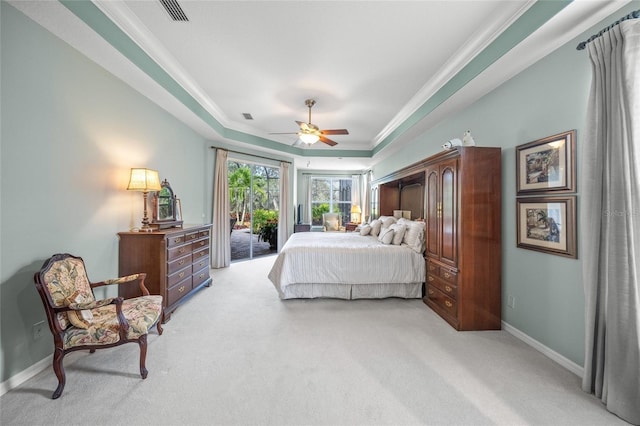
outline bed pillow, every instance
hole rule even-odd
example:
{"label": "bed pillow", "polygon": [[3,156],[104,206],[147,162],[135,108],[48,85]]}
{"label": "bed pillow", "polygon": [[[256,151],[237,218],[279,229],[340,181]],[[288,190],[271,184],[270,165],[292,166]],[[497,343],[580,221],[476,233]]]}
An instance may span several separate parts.
{"label": "bed pillow", "polygon": [[339,220],[338,218],[330,218],[332,219],[327,219],[324,224],[326,231],[338,231],[340,227]]}
{"label": "bed pillow", "polygon": [[381,216],[377,219],[380,220],[382,223],[382,228],[388,228],[392,225],[395,224],[397,219],[391,216]]}
{"label": "bed pillow", "polygon": [[403,237],[402,243],[407,245],[413,250],[421,254],[424,250],[424,244],[425,222],[410,221],[406,222],[407,228]]}
{"label": "bed pillow", "polygon": [[378,240],[384,244],[389,244],[393,241],[394,235],[394,230],[389,227],[387,228],[382,228],[379,234],[378,239]]}
{"label": "bed pillow", "polygon": [[382,223],[378,218],[370,223],[371,228],[370,234],[374,236],[378,236],[380,232],[382,224]]}
{"label": "bed pillow", "polygon": [[363,225],[362,225],[360,229],[360,235],[364,236],[369,235],[372,229],[371,225],[367,224]]}
{"label": "bed pillow", "polygon": [[406,230],[406,225],[397,223],[390,226],[390,227],[394,232],[394,236],[392,242],[393,245],[399,245],[402,243]]}

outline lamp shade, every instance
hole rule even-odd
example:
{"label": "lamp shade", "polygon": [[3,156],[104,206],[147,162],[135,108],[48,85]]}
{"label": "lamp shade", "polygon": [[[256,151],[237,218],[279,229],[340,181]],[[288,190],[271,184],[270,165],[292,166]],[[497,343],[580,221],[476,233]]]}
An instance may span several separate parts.
{"label": "lamp shade", "polygon": [[362,213],[361,209],[359,205],[353,205],[351,209],[351,213],[355,213],[359,214]]}
{"label": "lamp shade", "polygon": [[157,171],[144,168],[131,168],[130,179],[127,190],[144,191],[144,192],[153,191],[160,191],[161,187]]}
{"label": "lamp shade", "polygon": [[318,141],[319,140],[319,136],[315,134],[311,133],[299,133],[299,138],[303,143],[308,144],[312,144]]}

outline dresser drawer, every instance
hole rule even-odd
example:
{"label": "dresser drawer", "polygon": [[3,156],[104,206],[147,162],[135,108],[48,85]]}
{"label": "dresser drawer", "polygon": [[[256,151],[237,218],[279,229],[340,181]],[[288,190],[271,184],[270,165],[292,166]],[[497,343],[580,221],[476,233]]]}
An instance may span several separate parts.
{"label": "dresser drawer", "polygon": [[439,276],[440,272],[440,266],[431,261],[427,261],[426,269],[428,274],[435,276]]}
{"label": "dresser drawer", "polygon": [[183,280],[185,278],[192,275],[192,266],[190,263],[188,266],[181,270],[167,277],[167,287],[169,288],[175,285],[179,282]]}
{"label": "dresser drawer", "polygon": [[457,299],[457,286],[445,281],[439,277],[428,275],[427,282],[432,286],[438,289],[453,299]]}
{"label": "dresser drawer", "polygon": [[198,237],[201,238],[209,237],[210,235],[210,231],[211,230],[207,229],[199,232]]}
{"label": "dresser drawer", "polygon": [[205,281],[209,278],[209,269],[210,268],[206,267],[194,273],[193,276],[192,283],[193,281],[193,287],[195,287],[199,285]]}
{"label": "dresser drawer", "polygon": [[177,246],[183,244],[185,241],[185,235],[183,234],[176,234],[178,235],[169,236],[167,239],[167,247],[169,248]]}
{"label": "dresser drawer", "polygon": [[201,259],[201,258],[208,257],[209,253],[209,248],[208,246],[205,248],[194,252],[192,256],[192,261],[195,262]]}
{"label": "dresser drawer", "polygon": [[429,299],[440,307],[453,317],[457,317],[457,303],[455,300],[448,296],[438,289],[432,286],[428,286],[427,291],[427,295]]}
{"label": "dresser drawer", "polygon": [[206,247],[208,246],[209,242],[209,240],[207,239],[200,239],[202,240],[194,241],[192,244],[192,250],[195,251],[201,248]]}
{"label": "dresser drawer", "polygon": [[191,255],[188,255],[173,261],[169,262],[167,270],[167,274],[170,275],[182,269],[188,265],[192,264],[192,259]]}
{"label": "dresser drawer", "polygon": [[185,236],[185,241],[188,242],[192,242],[198,238],[199,234],[198,232],[193,232],[191,233],[187,233]]}
{"label": "dresser drawer", "polygon": [[191,253],[191,244],[185,244],[183,245],[168,249],[167,261],[171,261],[177,259]]}
{"label": "dresser drawer", "polygon": [[198,271],[203,268],[207,267],[208,269],[209,265],[209,257],[207,256],[205,257],[199,257],[199,259],[194,261],[193,264],[193,269],[194,271]]}
{"label": "dresser drawer", "polygon": [[177,302],[183,297],[191,291],[192,287],[192,277],[190,274],[185,280],[181,281],[172,287],[168,288],[167,293],[167,306],[172,305]]}

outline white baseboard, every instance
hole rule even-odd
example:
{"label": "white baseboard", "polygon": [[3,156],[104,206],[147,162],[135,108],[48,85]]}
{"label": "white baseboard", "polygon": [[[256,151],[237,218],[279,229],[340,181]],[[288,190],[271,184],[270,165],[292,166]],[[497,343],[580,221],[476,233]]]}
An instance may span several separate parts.
{"label": "white baseboard", "polygon": [[17,387],[31,378],[48,368],[52,366],[52,354],[43,359],[33,365],[22,371],[16,374],[10,378],[0,384],[0,396]]}
{"label": "white baseboard", "polygon": [[580,366],[562,355],[558,353],[514,327],[503,321],[502,322],[502,329],[540,352],[573,373],[582,379],[585,370]]}

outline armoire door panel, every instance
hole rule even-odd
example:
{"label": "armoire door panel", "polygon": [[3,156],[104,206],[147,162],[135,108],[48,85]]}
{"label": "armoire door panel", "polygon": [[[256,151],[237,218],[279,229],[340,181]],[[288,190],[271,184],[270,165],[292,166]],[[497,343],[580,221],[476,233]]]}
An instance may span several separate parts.
{"label": "armoire door panel", "polygon": [[426,210],[427,225],[426,234],[426,246],[427,256],[439,258],[440,254],[439,245],[439,230],[438,206],[439,201],[438,194],[438,183],[439,179],[438,166],[426,170]]}
{"label": "armoire door panel", "polygon": [[457,263],[457,235],[456,231],[457,211],[456,201],[457,197],[457,173],[456,160],[454,159],[441,165],[441,203],[440,207],[441,225],[441,235],[440,237],[441,245],[440,259],[445,262],[450,264],[455,267]]}

